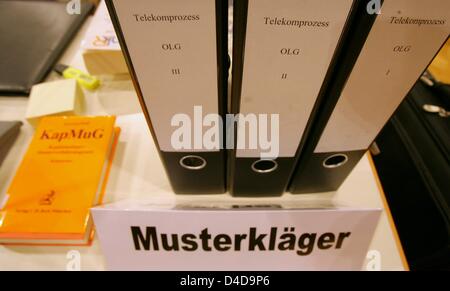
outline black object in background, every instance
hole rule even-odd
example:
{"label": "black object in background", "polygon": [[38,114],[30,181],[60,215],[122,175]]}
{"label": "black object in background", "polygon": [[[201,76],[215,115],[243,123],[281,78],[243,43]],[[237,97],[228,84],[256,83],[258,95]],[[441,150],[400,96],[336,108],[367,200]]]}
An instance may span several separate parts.
{"label": "black object in background", "polygon": [[51,70],[72,38],[78,30],[94,6],[86,1],[81,1],[80,14],[70,15],[66,9],[67,3],[63,3],[44,1],[0,1],[0,95],[28,95],[33,85],[42,81]]}
{"label": "black object in background", "polygon": [[6,121],[0,121],[0,166],[2,165],[3,161],[5,158],[17,137],[20,131],[20,127],[22,126],[22,122],[18,121],[4,122]]}
{"label": "black object in background", "polygon": [[429,71],[425,72],[421,79],[421,81],[431,89],[437,97],[441,98],[440,99],[447,108],[445,109],[450,112],[450,84],[447,84],[439,81],[435,79],[435,78]]}
{"label": "black object in background", "polygon": [[429,269],[450,269],[450,118],[441,116],[424,110],[424,105],[430,105],[445,107],[442,97],[419,81],[376,140],[381,153],[373,158],[390,207],[409,264],[412,270]]}

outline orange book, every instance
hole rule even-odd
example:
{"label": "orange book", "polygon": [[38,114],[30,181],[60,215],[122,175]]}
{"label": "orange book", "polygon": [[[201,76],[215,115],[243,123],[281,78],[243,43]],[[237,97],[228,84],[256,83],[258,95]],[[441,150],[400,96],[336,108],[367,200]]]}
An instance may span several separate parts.
{"label": "orange book", "polygon": [[38,127],[26,153],[6,194],[4,201],[0,201],[0,243],[7,244],[80,245],[89,244],[93,235],[93,225],[90,213],[90,207],[101,203],[102,198],[114,154],[115,147],[120,130],[114,127],[115,121],[114,115],[105,117],[50,117],[42,119]]}

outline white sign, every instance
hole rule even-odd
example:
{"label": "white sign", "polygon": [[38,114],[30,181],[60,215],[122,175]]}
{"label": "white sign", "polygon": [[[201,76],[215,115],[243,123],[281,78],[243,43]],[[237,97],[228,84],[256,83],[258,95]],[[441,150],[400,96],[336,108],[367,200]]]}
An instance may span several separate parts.
{"label": "white sign", "polygon": [[253,208],[237,206],[228,209],[210,208],[168,208],[149,205],[140,207],[124,207],[119,204],[91,209],[108,270],[166,270],[189,271],[261,271],[284,270],[361,270],[380,215],[380,209],[347,209],[343,208],[305,209],[286,209],[274,207],[264,208]]}

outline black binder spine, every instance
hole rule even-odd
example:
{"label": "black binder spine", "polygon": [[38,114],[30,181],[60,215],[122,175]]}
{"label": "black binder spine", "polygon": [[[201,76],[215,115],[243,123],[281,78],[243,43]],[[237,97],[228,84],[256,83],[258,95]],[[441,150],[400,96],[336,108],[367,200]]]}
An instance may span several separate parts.
{"label": "black binder spine", "polygon": [[[157,5],[151,5],[156,1],[105,0],[124,54],[144,114],[174,192],[178,194],[218,194],[226,192],[226,152],[224,148],[225,126],[221,127],[221,134],[220,149],[208,150],[199,149],[178,151],[173,149],[167,150],[170,146],[165,145],[170,139],[166,130],[158,130],[162,122],[157,121],[155,110],[171,110],[176,113],[175,107],[180,103],[185,104],[190,112],[181,111],[178,113],[192,114],[195,106],[202,106],[202,108],[209,108],[207,113],[218,114],[223,121],[226,113],[227,100],[228,54],[227,48],[228,30],[228,0],[199,1],[161,0],[160,4],[165,7],[160,14],[157,14]],[[213,5],[214,9],[206,13],[215,13],[215,28],[214,39],[200,39],[208,36],[196,31],[188,32],[179,35],[185,37],[193,37],[192,43],[199,39],[208,45],[215,44],[215,62],[208,62],[208,67],[200,70],[187,66],[188,74],[194,71],[196,75],[192,78],[198,84],[166,83],[158,90],[178,88],[189,92],[189,94],[195,96],[202,83],[215,84],[217,88],[216,93],[210,91],[211,94],[202,95],[202,99],[196,99],[192,101],[187,98],[175,99],[167,98],[167,103],[161,108],[153,109],[151,103],[156,95],[150,86],[144,83],[148,80],[142,73],[142,68],[136,69],[143,60],[137,58],[137,49],[131,50],[131,42],[135,41],[134,47],[140,39],[129,37],[123,25],[130,25],[124,17],[141,17],[149,26],[153,18],[167,20],[168,15],[178,16],[180,6],[186,7],[190,4],[194,4],[183,11],[188,11],[189,15],[181,15],[178,20],[188,22],[202,20],[209,17],[196,11],[196,5]],[[129,10],[128,15],[119,16],[117,4],[128,5],[132,7],[138,2],[142,5],[146,5],[144,9]],[[173,70],[168,63],[166,68],[176,75],[185,73],[174,66]],[[202,59],[202,52],[191,51],[195,58]],[[153,30],[154,35],[164,36],[164,32]],[[216,80],[205,80],[212,75],[217,75]],[[164,120],[164,126],[170,126],[170,119]],[[210,29],[211,25],[199,25],[203,29]],[[181,45],[181,47],[192,45],[187,41]],[[180,41],[168,37],[168,41]],[[192,62],[193,66],[203,62]],[[146,57],[152,57],[151,53],[147,53]],[[133,30],[129,26],[128,33]],[[207,51],[208,56],[213,52]],[[174,58],[173,62],[180,61]],[[182,88],[184,84],[188,88]],[[172,25],[169,29],[174,29]],[[146,40],[142,40],[143,45]]]}
{"label": "black binder spine", "polygon": [[[338,64],[334,79],[327,92],[326,101],[322,106],[300,158],[289,187],[290,191],[295,194],[336,191],[359,162],[381,129],[431,61],[448,36],[448,12],[449,4],[438,0],[432,2],[383,0],[381,14],[367,14],[367,6],[370,1],[365,1],[359,8],[358,14],[352,26],[352,31],[346,41],[346,46]],[[417,24],[420,19],[428,19],[435,24],[429,26]],[[425,6],[434,7],[431,14]]]}
{"label": "black binder spine", "polygon": [[368,35],[377,15],[376,14],[368,15],[366,9],[369,0],[364,0],[359,3],[354,19],[343,43],[343,48],[338,60],[332,81],[327,89],[325,95],[327,95],[326,102],[322,103],[314,121],[314,125],[309,133],[308,140],[305,144],[303,150],[298,158],[297,165],[289,186],[289,191],[295,194],[321,192],[331,191],[337,189],[363,156],[366,151],[358,151],[347,154],[350,161],[340,167],[339,171],[327,171],[323,172],[323,163],[325,159],[334,156],[339,159],[338,153],[314,154],[314,150],[326,125],[328,119],[337,103],[340,94],[336,93],[341,91],[350,74]]}
{"label": "black binder spine", "polygon": [[[252,78],[259,81],[261,88],[267,88],[271,90],[270,85],[281,90],[276,76],[269,80],[264,77],[260,79],[251,73],[256,69],[253,64],[246,68],[246,59],[255,53],[255,39],[251,43],[253,47],[248,48],[248,38],[254,38],[255,34],[262,33],[262,29],[256,31],[255,26],[260,25],[257,21],[265,22],[267,29],[270,33],[266,37],[270,39],[274,28],[279,23],[280,27],[287,25],[286,30],[292,29],[289,36],[284,36],[272,54],[281,53],[277,50],[290,49],[292,53],[297,47],[300,56],[305,49],[306,54],[310,53],[306,38],[301,46],[288,38],[312,37],[301,33],[295,34],[303,29],[289,26],[293,21],[312,20],[319,20],[320,24],[333,26],[335,38],[323,35],[320,27],[315,28],[318,35],[309,40],[315,44],[333,49],[330,56],[325,52],[319,57],[310,57],[317,60],[317,67],[321,69],[311,74],[320,82],[314,89],[306,93],[299,88],[295,94],[283,93],[277,102],[293,102],[293,110],[280,107],[273,109],[275,113],[279,113],[281,122],[280,127],[281,134],[280,147],[285,153],[275,158],[266,159],[253,155],[239,155],[237,150],[238,134],[238,125],[234,123],[234,148],[229,155],[229,190],[233,196],[251,197],[256,196],[278,196],[283,194],[295,167],[297,158],[305,141],[312,124],[312,118],[317,112],[324,96],[324,90],[331,79],[338,56],[343,47],[342,41],[349,30],[348,24],[355,15],[359,1],[341,1],[342,8],[332,16],[329,10],[325,10],[327,16],[320,15],[319,19],[313,19],[317,16],[298,13],[293,15],[279,9],[275,9],[280,15],[269,12],[266,17],[255,17],[249,21],[248,16],[256,13],[248,9],[258,9],[258,1],[248,0],[234,0],[233,68],[231,112],[236,115],[244,112],[248,113],[249,108],[259,107],[247,99],[258,99],[258,102],[275,102],[271,100],[266,100],[260,96],[247,96],[251,92],[257,91],[251,88],[245,93],[243,89]],[[304,76],[299,70],[302,65],[309,66],[308,60],[297,61],[291,54],[291,60],[300,64],[294,71],[291,67],[279,72],[279,78],[286,80],[288,86],[292,86],[290,78],[297,80],[296,86],[310,82],[309,76]],[[274,57],[271,59],[260,59],[261,64],[267,64],[264,70],[268,75],[277,70],[285,69],[277,64],[285,60]],[[290,122],[283,122],[283,118],[293,121],[287,126],[293,126],[295,138],[287,141],[285,132],[291,129],[283,127]],[[299,1],[294,4],[300,12],[304,8],[314,11],[310,6],[315,4]],[[287,4],[291,9],[293,4],[288,1],[273,1],[271,5],[282,7]],[[294,144],[289,152],[284,149],[287,143]],[[271,108],[267,108],[267,112],[261,110],[254,113],[270,113]],[[297,116],[293,117],[295,110],[309,108],[301,112],[296,112]],[[252,32],[247,31],[250,24],[254,26]],[[326,64],[320,63],[324,59],[328,59]],[[256,20],[256,24],[247,22]],[[326,17],[334,17],[331,21]],[[248,106],[245,111],[242,106]],[[320,44],[318,39],[324,40]],[[287,96],[289,100],[282,98]],[[262,46],[260,50],[266,49]],[[266,43],[258,40],[257,42]],[[265,52],[271,57],[270,53]],[[311,28],[302,28],[306,30]]]}

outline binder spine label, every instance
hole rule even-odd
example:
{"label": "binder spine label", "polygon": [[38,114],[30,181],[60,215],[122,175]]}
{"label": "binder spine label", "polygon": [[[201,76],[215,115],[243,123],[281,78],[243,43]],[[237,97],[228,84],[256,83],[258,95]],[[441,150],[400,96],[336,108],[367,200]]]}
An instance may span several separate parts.
{"label": "binder spine label", "polygon": [[[131,1],[115,0],[114,5],[124,36],[146,107],[161,150],[168,152],[211,152],[220,150],[220,144],[205,148],[202,140],[202,132],[194,132],[194,127],[203,130],[204,122],[214,125],[219,122],[218,66],[217,61],[216,26],[216,12],[215,1],[211,0],[135,0]],[[189,140],[178,140],[178,144],[173,144],[174,136],[176,129],[190,131],[181,137]],[[202,120],[197,120],[200,113]],[[220,127],[216,126],[219,135]],[[189,145],[181,148],[179,144],[184,145]]]}
{"label": "binder spine label", "polygon": [[[240,107],[240,114],[244,117],[239,124],[237,138],[237,158],[259,158],[268,150],[263,147],[266,141],[251,142],[257,135],[249,136],[245,131],[252,133],[250,122],[252,116],[257,119],[259,127],[257,131],[260,139],[265,136],[279,143],[278,157],[294,157],[313,109],[352,5],[352,0],[327,1],[321,0],[311,1],[307,0],[249,0]],[[279,123],[273,122],[278,117]]]}
{"label": "binder spine label", "polygon": [[376,20],[346,84],[316,148],[315,153],[366,150],[404,98],[447,38],[450,31],[450,1],[440,0],[423,1],[419,0],[385,0],[381,11]]}

